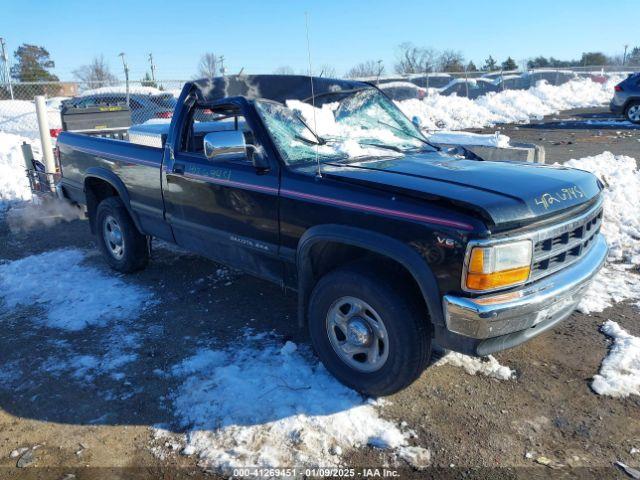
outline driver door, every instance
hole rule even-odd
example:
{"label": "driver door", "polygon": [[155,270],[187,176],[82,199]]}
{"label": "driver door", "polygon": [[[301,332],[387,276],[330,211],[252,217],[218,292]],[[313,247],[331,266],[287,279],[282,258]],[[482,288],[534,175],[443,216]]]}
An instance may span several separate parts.
{"label": "driver door", "polygon": [[205,156],[203,141],[206,133],[230,130],[242,131],[247,145],[256,146],[252,130],[239,109],[226,107],[219,110],[195,106],[192,110],[178,149],[174,153],[173,161],[168,161],[165,173],[165,193],[166,217],[172,228],[177,244],[227,265],[273,281],[282,282],[283,265],[278,256],[279,229],[278,216],[278,200],[279,178],[276,163],[271,161],[272,167],[266,171],[255,168],[251,158],[255,150],[249,146],[247,153],[210,159]]}

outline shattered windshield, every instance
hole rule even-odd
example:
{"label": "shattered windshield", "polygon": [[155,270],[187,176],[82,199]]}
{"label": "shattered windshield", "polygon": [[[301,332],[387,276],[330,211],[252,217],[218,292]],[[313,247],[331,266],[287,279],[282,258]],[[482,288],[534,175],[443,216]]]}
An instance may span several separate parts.
{"label": "shattered windshield", "polygon": [[303,163],[316,160],[316,154],[320,162],[335,161],[345,161],[367,157],[397,157],[423,150],[434,151],[419,131],[388,98],[375,89],[368,88],[349,92],[339,92],[333,95],[331,99],[314,108],[311,104],[296,100],[287,101],[286,106],[276,102],[265,100],[255,100],[256,107],[282,156],[288,164]]}

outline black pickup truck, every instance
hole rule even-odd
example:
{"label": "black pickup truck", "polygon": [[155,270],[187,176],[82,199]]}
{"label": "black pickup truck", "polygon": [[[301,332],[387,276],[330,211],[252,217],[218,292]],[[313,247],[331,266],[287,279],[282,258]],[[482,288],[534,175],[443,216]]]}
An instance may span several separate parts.
{"label": "black pickup truck", "polygon": [[[600,232],[603,184],[588,172],[562,167],[510,162],[487,162],[462,149],[445,150],[430,144],[415,125],[374,85],[362,82],[295,76],[229,76],[186,83],[170,124],[131,127],[128,142],[63,132],[56,143],[62,172],[58,193],[86,207],[91,228],[108,263],[119,272],[131,272],[147,265],[151,238],[159,238],[298,292],[298,323],[308,326],[314,349],[329,371],[346,384],[368,395],[386,395],[409,385],[426,367],[433,342],[447,349],[479,356],[513,347],[545,331],[569,316],[607,256],[607,245]],[[304,121],[304,110],[314,112],[314,121]]]}

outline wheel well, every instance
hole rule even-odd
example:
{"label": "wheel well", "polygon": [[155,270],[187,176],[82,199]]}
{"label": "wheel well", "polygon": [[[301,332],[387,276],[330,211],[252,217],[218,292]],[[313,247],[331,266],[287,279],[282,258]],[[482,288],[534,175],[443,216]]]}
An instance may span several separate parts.
{"label": "wheel well", "polygon": [[310,275],[307,279],[307,288],[298,294],[305,295],[305,304],[306,300],[320,278],[335,269],[354,263],[367,264],[371,266],[372,273],[379,275],[389,275],[393,277],[394,284],[403,286],[403,290],[407,292],[412,300],[418,302],[418,306],[426,313],[428,308],[418,283],[409,270],[399,262],[390,257],[365,248],[332,241],[321,241],[316,243],[310,248],[309,255],[310,266],[309,270]]}
{"label": "wheel well", "polygon": [[629,99],[628,99],[624,107],[624,110],[623,110],[625,114],[626,115],[629,108],[634,105],[640,104],[640,97],[633,97]]}
{"label": "wheel well", "polygon": [[87,213],[89,220],[91,232],[95,234],[95,222],[97,207],[103,200],[110,197],[119,196],[117,190],[108,182],[102,179],[94,177],[90,177],[85,180],[85,192],[87,204]]}

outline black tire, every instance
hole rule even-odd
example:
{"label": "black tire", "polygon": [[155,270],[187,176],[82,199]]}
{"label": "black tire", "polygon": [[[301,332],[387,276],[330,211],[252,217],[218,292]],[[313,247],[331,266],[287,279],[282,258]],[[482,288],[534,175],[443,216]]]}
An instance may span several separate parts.
{"label": "black tire", "polygon": [[[108,197],[98,205],[96,213],[96,229],[97,243],[105,259],[111,268],[123,273],[130,273],[142,269],[147,265],[149,257],[146,237],[139,232],[132,220],[125,206],[119,197]],[[121,255],[114,253],[113,243],[110,243],[105,232],[106,223],[117,225],[119,231],[122,248]]]}
{"label": "black tire", "polygon": [[640,117],[635,115],[633,119],[631,113],[632,112],[640,112],[640,100],[636,100],[629,103],[625,110],[625,117],[631,122],[635,124],[640,124]]}
{"label": "black tire", "polygon": [[[427,313],[408,289],[399,289],[397,279],[386,270],[376,269],[369,265],[358,263],[331,272],[320,279],[313,291],[309,303],[308,315],[310,335],[314,349],[328,371],[344,384],[366,395],[377,397],[392,394],[406,387],[416,380],[424,370],[430,357],[432,331]],[[353,368],[341,358],[332,344],[328,316],[333,306],[338,305],[347,297],[361,299],[372,307],[383,322],[388,337],[388,356],[380,368],[371,372],[364,372]]]}

